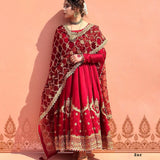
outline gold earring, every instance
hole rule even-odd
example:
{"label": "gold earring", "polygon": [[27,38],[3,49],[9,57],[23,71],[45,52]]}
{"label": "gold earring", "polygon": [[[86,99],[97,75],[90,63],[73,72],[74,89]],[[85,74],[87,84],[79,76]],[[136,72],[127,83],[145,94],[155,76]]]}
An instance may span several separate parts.
{"label": "gold earring", "polygon": [[74,17],[77,17],[78,16],[78,12],[74,12]]}

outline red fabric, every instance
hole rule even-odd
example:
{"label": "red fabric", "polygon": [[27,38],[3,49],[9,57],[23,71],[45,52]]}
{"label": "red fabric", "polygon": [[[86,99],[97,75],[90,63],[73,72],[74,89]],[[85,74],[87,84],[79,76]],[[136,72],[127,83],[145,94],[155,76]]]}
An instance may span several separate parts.
{"label": "red fabric", "polygon": [[[49,75],[44,89],[42,95],[42,104],[40,110],[39,134],[41,142],[47,157],[51,157],[53,155],[59,150],[84,150],[103,149],[101,148],[109,149],[110,141],[109,133],[110,129],[108,123],[109,116],[111,113],[107,88],[105,68],[104,62],[106,57],[106,52],[104,48],[100,49],[96,54],[88,54],[93,50],[100,46],[105,39],[97,26],[94,26],[81,36],[77,38],[75,42],[70,42],[67,33],[61,25],[56,31],[53,43],[53,51],[51,59]],[[69,60],[70,55],[77,54],[80,50],[84,57],[84,61],[78,66],[72,64]],[[66,75],[75,67],[75,69],[73,73],[69,75],[67,79],[65,79]],[[49,110],[48,107],[53,101],[57,94],[57,98]],[[63,90],[59,93],[59,88],[64,84]],[[90,40],[91,44],[88,43]]]}
{"label": "red fabric", "polygon": [[[52,112],[54,113],[59,110],[53,117],[54,129],[52,130],[56,131],[53,137],[59,137],[55,144],[57,149],[79,150],[79,144],[80,138],[75,139],[71,135],[82,136],[89,136],[93,134],[98,134],[98,132],[103,132],[107,136],[110,129],[109,127],[107,118],[103,116],[100,112],[102,106],[103,100],[101,91],[101,87],[99,82],[99,78],[96,66],[92,60],[92,65],[84,64],[78,67],[74,73],[74,74],[70,76],[67,80],[66,85],[61,94]],[[91,139],[86,139],[85,145],[81,142],[82,149],[87,150],[98,149],[102,149],[99,139],[95,137]],[[64,143],[64,139],[61,139],[60,136],[67,135],[70,131],[70,137],[69,135],[70,142],[65,142]],[[89,107],[81,114],[80,111],[84,110],[87,105],[93,109],[89,109]],[[101,50],[98,54],[104,54],[105,56],[105,51]],[[90,59],[94,60],[94,55],[90,55]],[[102,121],[103,118],[103,122],[100,123],[100,118],[96,115],[100,115]],[[60,111],[60,110],[64,110],[64,113]],[[60,123],[60,126],[56,125]],[[73,140],[73,144],[69,143],[72,142]],[[77,110],[74,109],[75,106]],[[100,61],[94,62],[96,63]],[[66,138],[67,141],[69,140]],[[88,97],[88,102],[87,100]]]}
{"label": "red fabric", "polygon": [[84,63],[99,63],[97,62],[103,63],[106,57],[106,53],[104,49],[102,49],[96,54],[84,54]]}

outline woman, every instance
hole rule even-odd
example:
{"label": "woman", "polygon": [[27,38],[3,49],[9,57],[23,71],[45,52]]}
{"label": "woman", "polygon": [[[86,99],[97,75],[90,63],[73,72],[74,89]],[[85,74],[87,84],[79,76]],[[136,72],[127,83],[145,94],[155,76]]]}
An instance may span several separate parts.
{"label": "woman", "polygon": [[[64,25],[60,25],[56,30],[53,42],[53,49],[51,58],[49,74],[42,95],[42,100],[40,112],[40,119],[38,127],[38,131],[40,138],[46,157],[49,158],[59,151],[74,151],[74,158],[86,160],[95,155],[91,152],[95,149],[112,149],[112,144],[108,122],[112,115],[111,114],[110,105],[108,96],[105,66],[106,50],[105,52],[104,46],[107,41],[100,31],[98,26],[87,22],[82,19],[86,12],[84,0],[64,0],[64,16],[68,22]],[[42,156],[40,159],[44,159]]]}

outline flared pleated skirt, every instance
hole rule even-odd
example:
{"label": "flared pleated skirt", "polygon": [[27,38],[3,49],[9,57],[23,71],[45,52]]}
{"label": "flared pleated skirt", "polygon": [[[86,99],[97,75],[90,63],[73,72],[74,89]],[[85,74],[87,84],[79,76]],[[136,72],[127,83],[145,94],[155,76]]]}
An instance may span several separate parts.
{"label": "flared pleated skirt", "polygon": [[67,79],[65,86],[62,91],[52,110],[49,113],[50,122],[50,126],[53,137],[53,141],[55,145],[56,150],[64,151],[65,150],[82,151],[106,148],[107,150],[108,144],[108,140],[110,128],[109,129],[108,121],[106,117],[102,115],[101,109],[104,104],[103,101],[100,84],[99,77],[96,66],[91,64],[92,65],[88,65],[84,64],[77,68],[73,74]]}

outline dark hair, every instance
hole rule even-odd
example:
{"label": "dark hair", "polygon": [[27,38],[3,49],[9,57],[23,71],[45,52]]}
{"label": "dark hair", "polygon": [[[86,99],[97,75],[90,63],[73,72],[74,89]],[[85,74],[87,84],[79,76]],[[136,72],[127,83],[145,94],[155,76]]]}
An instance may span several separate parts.
{"label": "dark hair", "polygon": [[67,0],[69,4],[70,2],[72,9],[77,9],[75,8],[79,9],[80,13],[82,17],[85,15],[84,8],[84,0]]}

